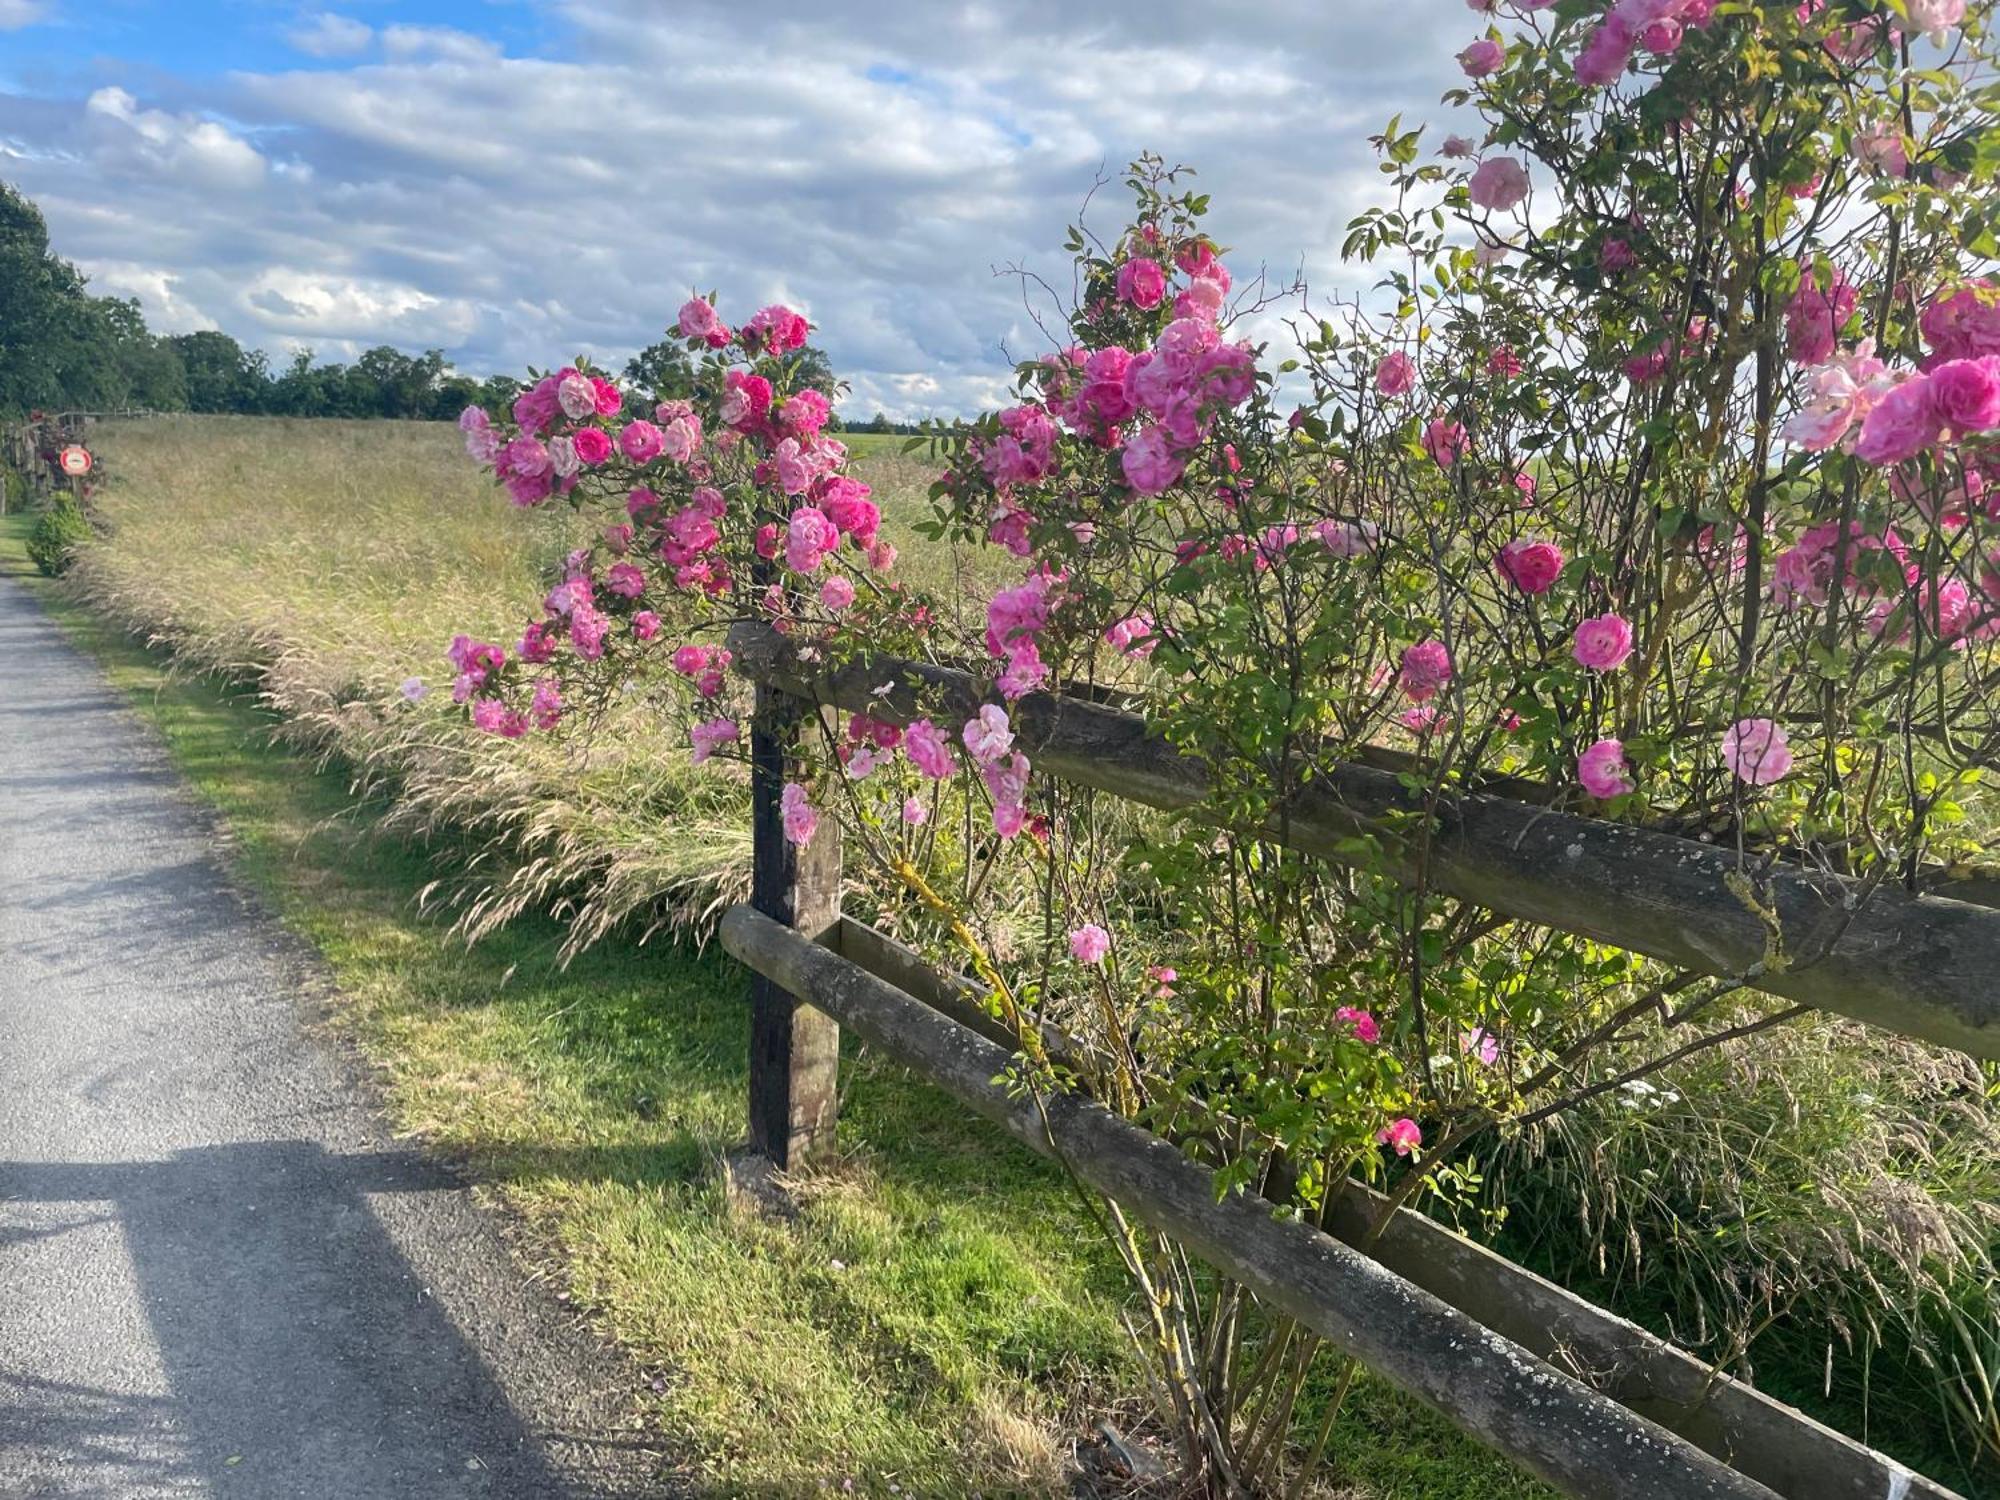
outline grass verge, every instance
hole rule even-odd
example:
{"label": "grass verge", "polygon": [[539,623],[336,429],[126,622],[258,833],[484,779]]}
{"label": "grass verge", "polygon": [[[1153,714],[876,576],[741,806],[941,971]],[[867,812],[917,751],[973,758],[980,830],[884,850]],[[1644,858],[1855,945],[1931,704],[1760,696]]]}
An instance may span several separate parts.
{"label": "grass verge", "polygon": [[[231,827],[238,875],[324,956],[343,994],[342,1021],[380,1070],[393,1123],[462,1162],[527,1220],[573,1299],[658,1376],[656,1415],[699,1494],[781,1496],[833,1492],[946,1496],[1062,1494],[1068,1434],[1138,1387],[1115,1317],[1125,1284],[1055,1172],[903,1071],[862,1054],[851,1058],[842,1122],[843,1167],[797,1183],[798,1219],[781,1226],[730,1211],[716,1164],[741,1133],[745,1023],[742,974],[718,954],[605,940],[562,968],[560,926],[522,917],[468,951],[417,900],[457,850],[380,829],[380,806],[353,801],[348,777],[274,746],[275,717],[248,695],[181,673],[31,573],[19,517],[0,523],[0,572],[34,593],[163,737],[174,763]],[[1376,1500],[1530,1500],[1547,1492],[1386,1386],[1364,1380],[1337,1435],[1324,1494]]]}

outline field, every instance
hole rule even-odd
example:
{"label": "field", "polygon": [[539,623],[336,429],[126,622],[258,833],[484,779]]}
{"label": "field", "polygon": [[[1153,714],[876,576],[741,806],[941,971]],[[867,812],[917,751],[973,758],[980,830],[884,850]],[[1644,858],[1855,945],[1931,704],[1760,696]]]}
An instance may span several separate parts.
{"label": "field", "polygon": [[[463,463],[450,430],[419,425],[177,419],[105,429],[107,536],[50,604],[161,729],[181,766],[230,823],[245,879],[325,955],[349,1000],[346,1023],[380,1068],[396,1123],[463,1161],[523,1216],[533,1254],[650,1375],[659,1422],[696,1489],[715,1494],[795,1494],[852,1481],[860,1494],[1057,1494],[1073,1439],[1098,1415],[1137,1425],[1139,1379],[1118,1322],[1124,1280],[1056,1175],[902,1072],[856,1056],[843,1103],[841,1168],[795,1183],[799,1217],[776,1225],[730,1209],[718,1163],[742,1131],[744,980],[726,961],[654,926],[690,919],[739,883],[745,860],[741,788],[724,776],[698,776],[633,713],[579,761],[541,747],[504,749],[464,733],[441,693],[407,705],[397,688],[411,674],[442,680],[442,645],[456,629],[505,631],[508,599],[532,600],[562,540],[528,524]],[[1382,1500],[1541,1496],[1542,1490],[1383,1386],[1365,1381],[1335,1441],[1327,1493]],[[925,468],[879,451],[866,460],[902,540],[921,507]],[[450,926],[466,916],[483,935],[468,951]],[[594,889],[550,918],[551,896]],[[8,538],[10,570],[21,572],[18,524]],[[564,963],[577,934],[603,937]]]}

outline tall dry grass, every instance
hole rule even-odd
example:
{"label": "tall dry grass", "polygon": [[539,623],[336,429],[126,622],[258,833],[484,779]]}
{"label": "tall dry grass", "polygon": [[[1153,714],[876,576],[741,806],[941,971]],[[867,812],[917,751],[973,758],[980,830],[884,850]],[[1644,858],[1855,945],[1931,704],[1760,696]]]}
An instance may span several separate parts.
{"label": "tall dry grass", "polygon": [[[359,792],[390,793],[393,825],[455,841],[450,870],[429,893],[475,938],[527,909],[552,909],[567,922],[572,950],[629,921],[642,932],[697,925],[748,888],[747,790],[730,768],[697,769],[642,697],[618,708],[584,748],[544,739],[503,743],[472,731],[449,700],[443,649],[456,631],[511,641],[578,531],[551,517],[524,518],[463,459],[454,430],[437,424],[177,417],[107,425],[98,439],[110,477],[95,501],[109,538],[79,556],[74,586],[103,613],[202,671],[222,672],[253,686],[273,712],[276,735],[352,769]],[[400,685],[415,675],[434,687],[420,702],[406,701]]]}

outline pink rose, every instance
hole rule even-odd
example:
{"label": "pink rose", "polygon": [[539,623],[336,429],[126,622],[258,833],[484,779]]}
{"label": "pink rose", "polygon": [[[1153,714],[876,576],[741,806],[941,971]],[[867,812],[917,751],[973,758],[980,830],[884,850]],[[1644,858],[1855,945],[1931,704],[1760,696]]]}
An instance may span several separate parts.
{"label": "pink rose", "polygon": [[1428,424],[1422,435],[1422,446],[1431,459],[1441,467],[1448,468],[1458,461],[1467,447],[1468,433],[1461,423],[1444,418],[1436,418]]}
{"label": "pink rose", "polygon": [[1572,648],[1575,659],[1587,669],[1598,671],[1613,671],[1630,656],[1633,648],[1632,630],[1628,622],[1615,612],[1583,620],[1577,627]]}
{"label": "pink rose", "polygon": [[1496,564],[1503,576],[1523,592],[1533,595],[1547,592],[1559,575],[1564,563],[1563,552],[1553,543],[1541,540],[1524,539],[1506,544],[1500,550]]}
{"label": "pink rose", "polygon": [[1879,466],[1889,466],[1911,459],[1936,443],[1941,435],[1941,424],[1932,399],[1929,377],[1914,374],[1879,397],[1863,423],[1854,451],[1863,461]]}
{"label": "pink rose", "polygon": [[804,845],[810,841],[817,828],[819,814],[810,802],[806,790],[798,784],[788,782],[782,787],[780,804],[784,833],[787,840],[796,845]]}
{"label": "pink rose", "polygon": [[1161,426],[1149,425],[1141,429],[1126,442],[1121,461],[1123,473],[1134,491],[1143,496],[1155,496],[1163,493],[1179,480],[1185,469],[1185,462],[1173,452],[1165,431]]}
{"label": "pink rose", "polygon": [[1150,310],[1159,306],[1165,295],[1166,284],[1164,271],[1158,261],[1145,257],[1137,257],[1127,261],[1119,267],[1116,280],[1117,295],[1121,299],[1143,310]]}
{"label": "pink rose", "polygon": [[1982,278],[1938,294],[1926,307],[1919,320],[1924,340],[1934,352],[1934,361],[2000,354],[2000,289]]}
{"label": "pink rose", "polygon": [[1724,762],[1735,777],[1751,785],[1759,786],[1772,784],[1784,777],[1792,769],[1793,760],[1784,731],[1773,720],[1759,718],[1736,721],[1724,734],[1721,744],[1721,754]]}
{"label": "pink rose", "polygon": [[1400,397],[1413,389],[1416,383],[1417,373],[1415,362],[1407,353],[1397,350],[1381,360],[1375,372],[1375,381],[1378,391],[1385,397]]}
{"label": "pink rose", "polygon": [[983,766],[994,763],[1006,754],[1014,739],[1005,709],[989,704],[981,707],[977,715],[962,727],[962,741],[975,762]]}
{"label": "pink rose", "polygon": [[823,606],[830,611],[836,613],[842,612],[852,605],[857,594],[854,585],[845,575],[835,574],[823,583],[820,590],[820,599]]}
{"label": "pink rose", "polygon": [[[692,761],[696,764],[705,763],[721,745],[738,742],[739,728],[736,722],[724,716],[695,724],[691,730],[691,740],[693,747]],[[804,837],[792,841],[801,843],[811,836],[809,827]]]}
{"label": "pink rose", "polygon": [[1854,137],[1853,154],[1862,165],[1896,178],[1907,177],[1909,168],[1907,150],[1901,130],[1894,121],[1882,121],[1869,126]]}
{"label": "pink rose", "polygon": [[1406,1156],[1422,1144],[1422,1131],[1415,1121],[1407,1117],[1401,1117],[1376,1132],[1378,1142],[1393,1149],[1398,1156]]}
{"label": "pink rose", "polygon": [[1467,182],[1471,200],[1475,206],[1495,212],[1506,213],[1517,207],[1527,196],[1529,189],[1529,176],[1524,163],[1513,157],[1488,157],[1474,170]]}
{"label": "pink rose", "polygon": [[1069,946],[1072,956],[1079,962],[1095,965],[1102,962],[1110,952],[1110,936],[1104,928],[1094,923],[1077,928],[1069,936]]}
{"label": "pink rose", "polygon": [[1343,1005],[1336,1010],[1336,1019],[1349,1023],[1357,1039],[1365,1044],[1374,1045],[1380,1041],[1380,1026],[1375,1017],[1368,1011]]}
{"label": "pink rose", "polygon": [[1815,365],[1827,360],[1835,350],[1838,330],[1854,312],[1858,299],[1858,291],[1839,268],[1832,269],[1830,284],[1823,289],[1818,285],[1813,267],[1805,266],[1803,282],[1786,307],[1787,342],[1790,353],[1801,363]]}
{"label": "pink rose", "polygon": [[772,354],[783,354],[804,346],[811,327],[802,315],[782,305],[772,305],[761,309],[748,320],[742,331],[745,345]]}
{"label": "pink rose", "polygon": [[1577,767],[1579,780],[1590,797],[1607,799],[1631,792],[1634,788],[1620,740],[1607,738],[1594,742],[1579,758]]}
{"label": "pink rose", "polygon": [[1574,62],[1574,74],[1578,81],[1588,87],[1604,87],[1616,82],[1628,66],[1638,39],[1630,20],[1615,10],[1592,28]]}
{"label": "pink rose", "polygon": [[730,334],[728,327],[721,320],[712,304],[702,298],[691,298],[680,307],[676,328],[683,337],[692,340],[700,340],[712,348],[721,348],[729,342]]}
{"label": "pink rose", "polygon": [[618,448],[634,464],[649,463],[663,451],[664,441],[659,428],[649,421],[638,419],[627,425],[619,435]]}
{"label": "pink rose", "polygon": [[583,465],[593,467],[605,462],[611,457],[612,447],[610,439],[602,430],[595,428],[582,428],[575,433],[572,440],[575,455]]}
{"label": "pink rose", "polygon": [[1406,648],[1402,655],[1399,684],[1404,692],[1413,702],[1422,703],[1434,696],[1453,676],[1453,666],[1448,649],[1442,641],[1426,640]]}
{"label": "pink rose", "polygon": [[1942,44],[1948,30],[1962,23],[1967,9],[1966,0],[1908,0],[1907,12],[1913,30],[1928,34],[1933,41]]}
{"label": "pink rose", "polygon": [[808,573],[817,571],[826,556],[839,546],[840,534],[829,518],[816,507],[805,506],[792,512],[785,536],[785,552],[787,564],[794,571]]}
{"label": "pink rose", "polygon": [[1483,77],[1499,71],[1505,64],[1505,50],[1498,42],[1485,38],[1476,41],[1457,54],[1457,59],[1466,75],[1473,78]]}
{"label": "pink rose", "polygon": [[1943,425],[1960,434],[1983,432],[2000,425],[2000,356],[1991,355],[1976,359],[1954,359],[1935,366],[1928,376],[1932,409]]}
{"label": "pink rose", "polygon": [[954,768],[953,753],[942,733],[932,721],[923,718],[910,724],[904,734],[903,747],[920,773],[934,781],[951,777]]}
{"label": "pink rose", "polygon": [[581,420],[596,414],[596,391],[590,380],[579,373],[572,371],[562,376],[557,385],[556,391],[558,403],[563,413],[573,420]]}

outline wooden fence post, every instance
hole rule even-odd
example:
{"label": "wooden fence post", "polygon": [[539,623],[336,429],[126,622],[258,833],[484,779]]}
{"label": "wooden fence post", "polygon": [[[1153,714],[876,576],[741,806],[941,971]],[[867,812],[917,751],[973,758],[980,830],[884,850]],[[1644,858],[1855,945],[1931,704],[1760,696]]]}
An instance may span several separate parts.
{"label": "wooden fence post", "polygon": [[[749,1145],[781,1169],[791,1169],[831,1152],[836,1126],[839,1025],[829,1015],[799,1002],[772,980],[753,974],[750,997]],[[780,798],[796,753],[805,717],[797,701],[759,684],[750,737],[753,833],[752,906],[760,913],[815,940],[839,931],[841,872],[840,832],[836,818],[822,815],[813,838],[802,847],[786,840]]]}

